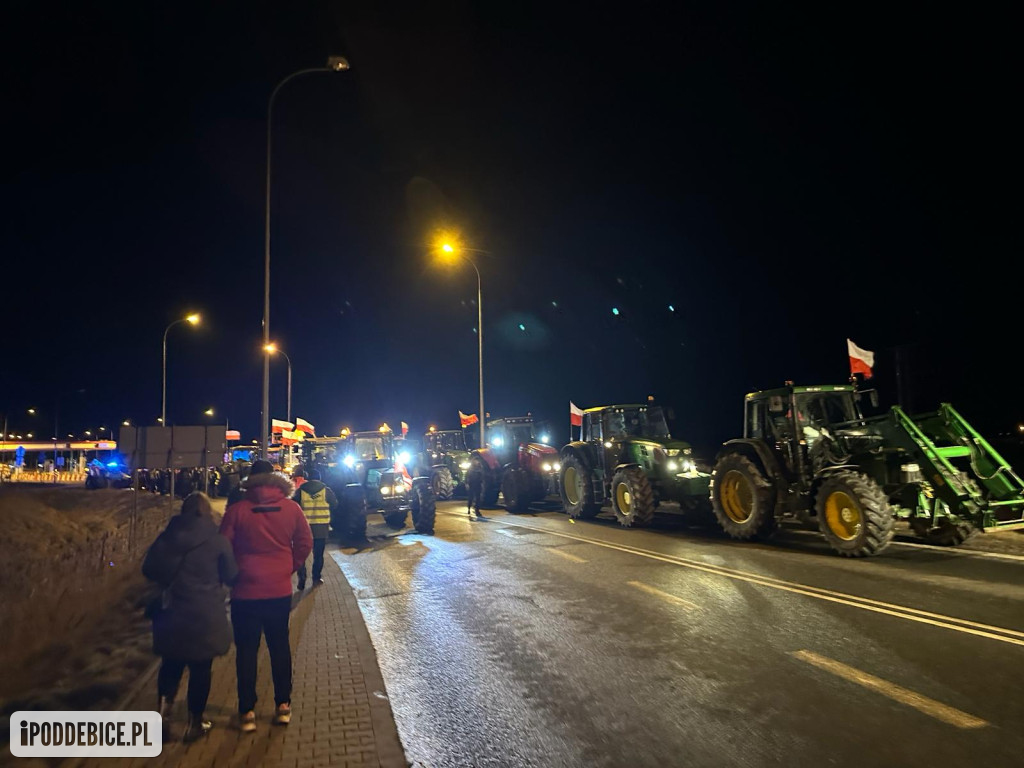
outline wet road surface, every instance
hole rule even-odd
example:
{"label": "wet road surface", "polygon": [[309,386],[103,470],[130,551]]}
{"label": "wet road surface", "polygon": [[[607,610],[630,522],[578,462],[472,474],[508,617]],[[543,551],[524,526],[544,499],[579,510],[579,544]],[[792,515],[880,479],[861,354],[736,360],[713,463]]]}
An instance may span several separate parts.
{"label": "wet road surface", "polygon": [[355,590],[373,641],[408,759],[422,766],[1018,766],[1024,763],[1022,668],[1024,664],[1024,557],[898,545],[870,561],[836,557],[816,535],[787,531],[768,544],[731,542],[714,529],[687,528],[676,518],[660,516],[651,530],[625,530],[606,519],[574,522],[556,511],[517,515],[491,509],[483,521],[469,521],[460,502],[440,503],[435,536],[390,531],[371,517],[371,544],[359,551],[331,549]]}

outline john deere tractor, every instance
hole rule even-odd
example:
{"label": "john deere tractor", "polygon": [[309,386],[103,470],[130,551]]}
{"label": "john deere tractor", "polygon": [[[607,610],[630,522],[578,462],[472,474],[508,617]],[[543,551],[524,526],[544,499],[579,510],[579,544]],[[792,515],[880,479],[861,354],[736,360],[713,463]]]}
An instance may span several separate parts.
{"label": "john deere tractor", "polygon": [[393,528],[403,528],[410,511],[415,529],[420,533],[433,534],[435,519],[435,500],[429,477],[411,477],[397,455],[395,439],[389,429],[382,427],[379,431],[350,433],[338,446],[342,461],[337,469],[344,484],[339,501],[341,519],[333,527],[352,535],[365,534],[365,517],[368,512],[380,511],[387,525]]}
{"label": "john deere tractor", "polygon": [[625,527],[644,526],[650,523],[658,506],[667,502],[675,504],[683,511],[699,511],[706,508],[710,476],[698,468],[689,443],[671,438],[661,406],[633,405],[606,406],[587,409],[583,412],[582,439],[562,448],[559,488],[565,510],[571,518],[591,518],[597,515],[605,504],[610,504],[619,523]]}
{"label": "john deere tractor", "polygon": [[438,500],[448,500],[464,488],[465,473],[470,467],[470,454],[466,447],[463,430],[437,430],[433,427],[423,436],[423,449],[415,459],[417,473],[430,476],[435,495]]}
{"label": "john deere tractor", "polygon": [[871,556],[883,551],[892,540],[896,519],[905,519],[913,531],[932,544],[957,545],[979,530],[1024,528],[1024,483],[999,454],[947,403],[935,412],[912,417],[896,405],[880,416],[864,417],[860,405],[864,395],[877,407],[877,391],[858,392],[853,385],[794,386],[789,382],[781,388],[746,395],[743,438],[726,441],[715,462],[712,493],[714,512],[722,528],[737,540],[770,533],[782,519],[792,519],[817,528],[836,552],[846,556]]}
{"label": "john deere tractor", "polygon": [[558,451],[535,436],[534,418],[528,415],[523,417],[500,418],[487,423],[489,446],[470,452],[471,467],[482,474],[483,482],[482,505],[494,507],[501,492],[506,508],[514,512],[524,512],[535,502],[557,493]]}

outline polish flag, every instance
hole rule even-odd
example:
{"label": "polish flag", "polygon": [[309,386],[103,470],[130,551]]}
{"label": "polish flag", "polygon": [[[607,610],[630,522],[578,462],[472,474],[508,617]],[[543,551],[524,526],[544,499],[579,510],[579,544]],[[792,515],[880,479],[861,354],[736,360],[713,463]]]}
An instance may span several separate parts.
{"label": "polish flag", "polygon": [[272,419],[272,433],[281,433],[286,430],[290,432],[295,427],[292,423],[287,421]]}
{"label": "polish flag", "polygon": [[312,424],[305,420],[297,417],[295,427],[298,430],[307,434],[315,437],[315,429]]}
{"label": "polish flag", "polygon": [[463,428],[467,427],[478,422],[478,416],[474,414],[467,415],[460,411],[459,412],[460,423]]}
{"label": "polish flag", "polygon": [[874,361],[874,352],[863,349],[854,344],[850,339],[847,339],[850,365],[851,371],[851,375],[859,373],[863,374],[865,378],[871,378]]}
{"label": "polish flag", "polygon": [[225,439],[228,441],[237,441],[241,440],[240,431],[236,430],[226,430],[225,435]]}
{"label": "polish flag", "polygon": [[408,433],[409,427],[407,423],[403,421],[400,423],[403,437]]}
{"label": "polish flag", "polygon": [[570,422],[572,426],[582,426],[583,422],[583,410],[579,408],[570,400]]}

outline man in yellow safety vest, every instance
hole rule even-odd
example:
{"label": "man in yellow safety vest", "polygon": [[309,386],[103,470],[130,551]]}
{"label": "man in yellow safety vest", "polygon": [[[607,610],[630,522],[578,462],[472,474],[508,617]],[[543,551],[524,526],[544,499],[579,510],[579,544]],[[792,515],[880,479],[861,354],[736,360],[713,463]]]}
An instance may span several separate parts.
{"label": "man in yellow safety vest", "polygon": [[[332,511],[336,510],[338,503],[336,496],[332,490],[322,482],[318,471],[312,469],[306,479],[295,492],[293,498],[302,509],[313,535],[313,546],[312,581],[315,586],[323,583],[322,574],[324,550],[329,532]],[[298,573],[298,591],[304,590],[306,581],[306,566],[304,562]],[[294,474],[305,478],[306,472],[298,467]]]}

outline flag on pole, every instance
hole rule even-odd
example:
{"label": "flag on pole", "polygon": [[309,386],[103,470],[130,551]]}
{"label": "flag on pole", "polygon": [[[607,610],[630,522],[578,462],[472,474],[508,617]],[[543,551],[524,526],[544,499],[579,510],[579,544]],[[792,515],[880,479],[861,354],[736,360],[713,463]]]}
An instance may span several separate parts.
{"label": "flag on pole", "polygon": [[241,440],[240,431],[236,430],[226,430],[225,435],[225,440],[230,441],[237,441]]}
{"label": "flag on pole", "polygon": [[285,430],[290,431],[294,429],[294,425],[290,422],[276,419],[272,419],[272,433],[283,433]]}
{"label": "flag on pole", "polygon": [[314,426],[304,419],[296,417],[295,428],[299,431],[315,437],[315,430]]}
{"label": "flag on pole", "polygon": [[407,423],[401,420],[400,424],[403,437],[408,433],[409,427]]}
{"label": "flag on pole", "polygon": [[578,426],[582,427],[583,421],[583,410],[579,408],[570,400],[570,422],[572,426]]}
{"label": "flag on pole", "polygon": [[858,373],[863,374],[865,378],[871,378],[873,374],[872,370],[874,363],[874,352],[860,348],[849,339],[847,339],[849,357],[851,372],[851,376]]}
{"label": "flag on pole", "polygon": [[297,429],[290,432],[286,430],[281,432],[281,444],[283,445],[290,446],[304,440],[304,435],[303,431]]}
{"label": "flag on pole", "polygon": [[478,422],[478,416],[475,414],[465,414],[458,410],[460,421],[461,427],[465,428],[469,426]]}

